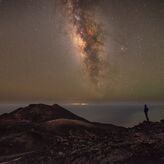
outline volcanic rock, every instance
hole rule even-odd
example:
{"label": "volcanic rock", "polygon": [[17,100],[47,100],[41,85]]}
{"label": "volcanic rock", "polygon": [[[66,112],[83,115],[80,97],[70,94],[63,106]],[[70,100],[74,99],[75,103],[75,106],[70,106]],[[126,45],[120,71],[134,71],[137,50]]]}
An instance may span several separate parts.
{"label": "volcanic rock", "polygon": [[164,163],[164,121],[158,122],[144,122],[131,128],[126,128],[108,124],[94,123],[86,120],[72,113],[56,104],[51,106],[42,104],[33,104],[26,107],[18,109],[10,113],[4,114],[0,116],[0,163],[17,164],[52,164],[56,163],[60,164],[86,164],[84,163],[93,164],[119,164],[117,163],[126,164],[160,164]]}

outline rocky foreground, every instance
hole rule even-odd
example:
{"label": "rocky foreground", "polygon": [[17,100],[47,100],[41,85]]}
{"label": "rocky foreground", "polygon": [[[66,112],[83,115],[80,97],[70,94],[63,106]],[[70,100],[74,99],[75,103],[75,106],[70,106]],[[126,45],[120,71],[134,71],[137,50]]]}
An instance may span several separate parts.
{"label": "rocky foreground", "polygon": [[0,118],[0,163],[7,164],[81,164],[119,164],[117,163],[126,164],[160,164],[164,163],[164,121],[156,122],[144,122],[132,128],[128,128],[120,127],[108,124],[94,123],[77,116],[56,104],[52,106],[41,104],[33,104],[24,108],[20,108],[10,113],[1,115]]}

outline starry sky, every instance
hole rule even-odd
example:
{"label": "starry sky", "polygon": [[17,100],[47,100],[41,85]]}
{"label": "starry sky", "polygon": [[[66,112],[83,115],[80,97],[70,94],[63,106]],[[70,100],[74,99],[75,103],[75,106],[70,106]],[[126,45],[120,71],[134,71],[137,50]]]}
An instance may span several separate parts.
{"label": "starry sky", "polygon": [[88,102],[95,101],[163,101],[164,95],[164,17],[164,0],[84,0],[80,9],[89,11],[90,15],[94,15],[94,21],[99,22],[103,29],[105,53],[107,63],[105,77],[103,80],[104,87],[96,89],[91,81],[86,78],[81,60],[79,56],[79,51],[70,38],[70,18],[65,6],[64,0],[51,0],[0,0],[0,101],[67,101],[71,102],[82,101]]}

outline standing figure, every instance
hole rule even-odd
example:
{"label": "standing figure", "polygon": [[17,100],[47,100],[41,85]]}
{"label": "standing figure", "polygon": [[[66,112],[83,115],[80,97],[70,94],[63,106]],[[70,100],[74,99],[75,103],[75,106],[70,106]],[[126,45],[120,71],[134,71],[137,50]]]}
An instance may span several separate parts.
{"label": "standing figure", "polygon": [[145,116],[147,121],[149,122],[148,112],[149,110],[148,106],[145,104],[144,106],[144,110]]}

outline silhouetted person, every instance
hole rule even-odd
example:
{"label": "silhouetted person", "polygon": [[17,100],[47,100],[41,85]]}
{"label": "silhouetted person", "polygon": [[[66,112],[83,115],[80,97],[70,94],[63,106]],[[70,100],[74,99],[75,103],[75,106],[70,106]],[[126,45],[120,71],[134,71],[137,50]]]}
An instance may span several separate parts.
{"label": "silhouetted person", "polygon": [[149,110],[148,106],[145,104],[144,106],[144,110],[145,116],[147,121],[149,122],[148,112]]}

